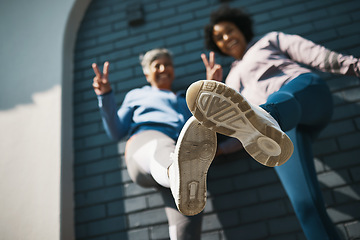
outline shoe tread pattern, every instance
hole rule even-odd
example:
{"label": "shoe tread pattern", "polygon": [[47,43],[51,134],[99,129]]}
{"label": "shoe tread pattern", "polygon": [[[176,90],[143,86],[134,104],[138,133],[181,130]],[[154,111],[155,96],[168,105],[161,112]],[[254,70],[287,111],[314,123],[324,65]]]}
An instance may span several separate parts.
{"label": "shoe tread pattern", "polygon": [[206,202],[206,188],[207,172],[215,155],[216,147],[216,133],[201,125],[198,121],[193,121],[182,138],[178,154],[179,172],[180,176],[179,193],[179,202],[178,209],[185,215],[191,216],[199,213],[204,209]]}
{"label": "shoe tread pattern", "polygon": [[[291,141],[286,134],[267,124],[264,124],[264,119],[258,116],[252,109],[245,99],[241,95],[231,88],[222,83],[214,81],[202,81],[204,83],[196,85],[199,87],[196,99],[196,103],[192,104],[190,109],[195,117],[205,126],[215,131],[228,136],[232,136],[237,138],[243,143],[250,143],[244,146],[245,150],[256,160],[262,164],[271,167],[277,166],[283,164],[291,155],[293,151],[293,146]],[[259,145],[258,137],[263,139],[264,136],[270,139],[263,144]],[[280,154],[273,156],[272,153],[277,152],[276,149],[281,149]]]}

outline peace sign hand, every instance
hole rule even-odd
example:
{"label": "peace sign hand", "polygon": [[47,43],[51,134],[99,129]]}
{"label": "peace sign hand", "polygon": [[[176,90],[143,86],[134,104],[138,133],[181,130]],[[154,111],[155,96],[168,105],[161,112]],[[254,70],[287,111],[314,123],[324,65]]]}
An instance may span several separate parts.
{"label": "peace sign hand", "polygon": [[93,63],[92,65],[93,71],[94,69],[95,76],[93,79],[93,85],[92,83],[95,93],[98,95],[102,95],[107,93],[111,91],[112,89],[109,81],[108,80],[108,76],[109,62],[106,61],[104,64],[103,69],[103,73],[102,75],[96,63]]}
{"label": "peace sign hand", "polygon": [[209,61],[207,58],[206,54],[201,54],[201,57],[205,66],[206,70],[206,78],[207,80],[211,80],[222,81],[222,76],[223,70],[221,65],[215,63],[215,54],[212,50],[209,54]]}

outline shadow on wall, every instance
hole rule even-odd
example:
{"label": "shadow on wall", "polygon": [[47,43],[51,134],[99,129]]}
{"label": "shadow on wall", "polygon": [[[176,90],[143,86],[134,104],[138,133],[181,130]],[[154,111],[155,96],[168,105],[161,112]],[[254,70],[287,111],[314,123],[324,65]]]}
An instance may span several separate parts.
{"label": "shadow on wall", "polygon": [[[36,104],[35,99],[35,95],[46,93],[61,83],[61,65],[59,64],[57,69],[50,70],[49,68],[54,68],[54,66],[49,66],[44,59],[48,59],[48,57],[43,55],[42,59],[39,59],[39,52],[44,52],[44,50],[33,49],[30,46],[26,47],[26,45],[20,44],[13,49],[12,44],[16,41],[11,34],[2,34],[2,40],[1,47],[4,52],[2,52],[0,57],[6,59],[0,59],[0,63],[2,64],[2,69],[21,69],[21,71],[17,70],[7,71],[3,77],[2,86],[0,90],[0,111],[4,111],[12,109],[20,105],[20,106],[32,104]],[[29,36],[33,41],[37,41],[36,38],[45,38],[36,34],[32,36]],[[53,56],[58,56],[61,63],[61,52],[53,52]],[[46,38],[48,43],[55,42],[54,40]],[[18,34],[22,35],[21,26],[17,26],[20,28]],[[51,46],[50,48],[55,49],[50,43],[45,46]],[[25,37],[20,37],[27,40],[28,36]],[[6,19],[2,19],[1,21],[6,21]],[[38,45],[42,45],[40,42]]]}
{"label": "shadow on wall", "polygon": [[[245,239],[256,239],[275,238],[292,239],[298,236],[305,237],[286,193],[274,170],[261,166],[243,153],[238,153],[238,157],[230,162],[214,165],[209,173],[208,191],[209,197],[205,212],[203,223],[203,229],[208,235],[212,234],[216,231],[226,239],[235,239],[240,235]],[[359,219],[359,208],[360,210],[359,198],[360,194],[358,186],[356,186],[349,180],[347,175],[342,174],[343,170],[334,170],[327,174],[333,175],[331,179],[324,179],[320,173],[318,175],[328,213],[333,222],[337,227],[343,239],[353,239],[360,236],[353,235],[347,228],[346,225]],[[334,189],[327,187],[330,183],[331,186],[335,182],[342,185]],[[235,175],[236,168],[240,173]],[[319,164],[318,159],[315,165]]]}

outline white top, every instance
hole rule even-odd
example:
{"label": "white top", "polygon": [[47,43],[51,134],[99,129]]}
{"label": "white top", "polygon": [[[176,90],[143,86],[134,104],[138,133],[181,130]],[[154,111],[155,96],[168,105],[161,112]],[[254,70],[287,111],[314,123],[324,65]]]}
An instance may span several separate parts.
{"label": "white top", "polygon": [[360,63],[359,59],[352,56],[346,56],[329,50],[322,46],[316,44],[297,35],[291,35],[280,32],[270,32],[258,40],[251,41],[247,50],[242,59],[233,63],[230,71],[225,81],[226,84],[237,90],[251,103],[257,105],[264,104],[269,95],[279,90],[284,84],[302,74],[311,72],[312,71],[302,65],[309,66],[325,72],[329,72],[360,77]]}

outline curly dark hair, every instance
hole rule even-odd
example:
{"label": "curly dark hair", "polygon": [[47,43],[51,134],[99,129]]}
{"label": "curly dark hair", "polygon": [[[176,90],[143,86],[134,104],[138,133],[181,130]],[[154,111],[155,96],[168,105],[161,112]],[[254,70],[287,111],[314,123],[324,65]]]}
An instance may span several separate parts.
{"label": "curly dark hair", "polygon": [[234,23],[239,29],[243,34],[248,44],[254,36],[252,27],[253,23],[249,15],[242,10],[237,8],[231,8],[226,5],[224,5],[217,10],[211,13],[210,18],[210,23],[204,27],[205,47],[209,50],[214,51],[223,55],[225,55],[217,46],[213,39],[213,26],[222,21],[226,21]]}

